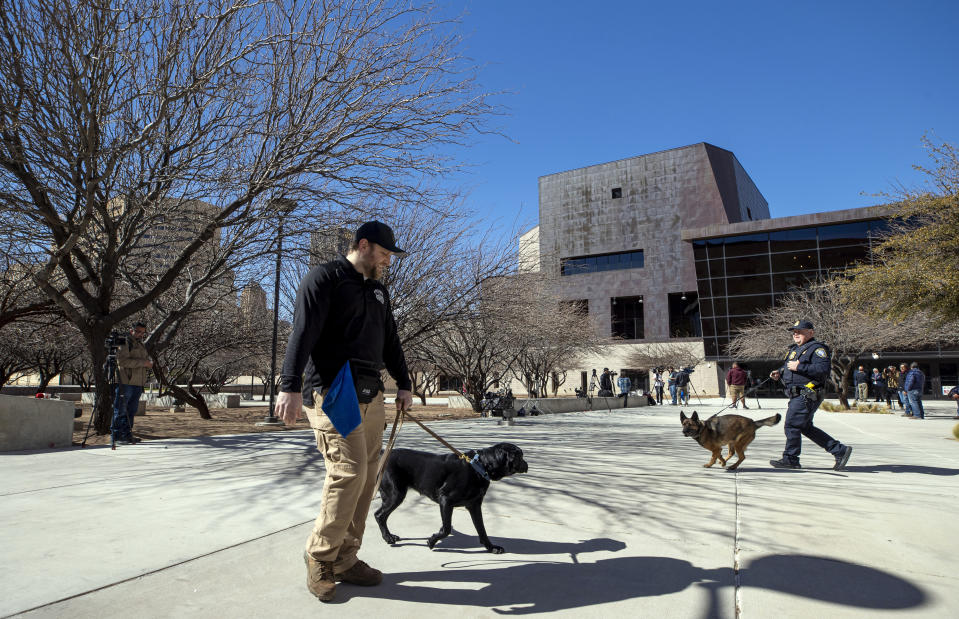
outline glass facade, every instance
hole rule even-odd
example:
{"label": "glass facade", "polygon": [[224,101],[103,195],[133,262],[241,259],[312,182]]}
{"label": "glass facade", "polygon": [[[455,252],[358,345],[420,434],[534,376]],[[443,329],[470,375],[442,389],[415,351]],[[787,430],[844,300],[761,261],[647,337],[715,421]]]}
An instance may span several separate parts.
{"label": "glass facade", "polygon": [[629,251],[587,256],[563,258],[561,262],[561,274],[565,276],[613,270],[640,268],[644,267],[644,257],[643,250]]}
{"label": "glass facade", "polygon": [[641,339],[645,338],[644,329],[643,296],[631,296],[629,297],[617,297],[611,299],[611,333],[613,337],[627,339]]}
{"label": "glass facade", "polygon": [[790,291],[857,262],[869,260],[871,243],[887,230],[888,224],[882,219],[793,229],[693,241],[704,343],[707,358],[722,358],[727,356],[726,350],[731,334]]}

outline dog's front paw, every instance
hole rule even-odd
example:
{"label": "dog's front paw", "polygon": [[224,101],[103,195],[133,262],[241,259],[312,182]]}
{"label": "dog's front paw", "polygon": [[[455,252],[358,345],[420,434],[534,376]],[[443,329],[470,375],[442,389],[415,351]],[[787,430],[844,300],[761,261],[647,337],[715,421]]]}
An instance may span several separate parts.
{"label": "dog's front paw", "polygon": [[491,545],[487,547],[488,552],[495,554],[501,554],[505,552],[505,550],[502,546]]}
{"label": "dog's front paw", "polygon": [[440,538],[435,535],[430,537],[427,541],[428,548],[433,549],[435,545]]}
{"label": "dog's front paw", "polygon": [[395,544],[402,539],[398,536],[392,533],[383,535],[384,541],[389,544]]}

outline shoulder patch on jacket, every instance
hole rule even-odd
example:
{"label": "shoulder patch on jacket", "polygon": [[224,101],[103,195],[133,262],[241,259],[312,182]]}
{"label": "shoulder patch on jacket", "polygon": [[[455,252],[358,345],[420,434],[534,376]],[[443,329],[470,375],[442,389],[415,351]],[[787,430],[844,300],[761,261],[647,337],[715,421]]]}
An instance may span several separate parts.
{"label": "shoulder patch on jacket", "polygon": [[827,353],[825,348],[820,347],[816,349],[814,354],[820,357],[825,358],[827,357]]}

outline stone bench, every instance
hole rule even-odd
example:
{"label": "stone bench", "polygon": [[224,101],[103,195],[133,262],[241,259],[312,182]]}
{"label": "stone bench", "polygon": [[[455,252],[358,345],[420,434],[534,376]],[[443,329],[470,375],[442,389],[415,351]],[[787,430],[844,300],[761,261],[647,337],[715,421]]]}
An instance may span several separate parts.
{"label": "stone bench", "polygon": [[0,395],[0,452],[70,447],[72,443],[75,407],[73,402],[49,399],[40,399],[22,396],[12,396]]}

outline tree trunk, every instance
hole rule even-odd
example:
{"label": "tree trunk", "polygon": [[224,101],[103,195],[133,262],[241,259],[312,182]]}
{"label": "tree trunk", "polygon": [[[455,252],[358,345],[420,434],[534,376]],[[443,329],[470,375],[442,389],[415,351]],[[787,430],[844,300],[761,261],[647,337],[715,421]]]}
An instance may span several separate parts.
{"label": "tree trunk", "polygon": [[855,367],[856,359],[854,358],[850,361],[843,364],[841,377],[838,392],[839,403],[843,410],[848,410],[851,408],[848,402],[848,396],[847,396],[853,368]]}
{"label": "tree trunk", "polygon": [[193,391],[191,386],[190,391],[178,385],[166,385],[166,390],[176,399],[192,406],[197,409],[201,418],[209,420],[212,419],[209,409],[202,395]]}
{"label": "tree trunk", "polygon": [[101,335],[91,334],[89,343],[92,360],[92,374],[94,383],[95,399],[94,412],[94,426],[96,434],[101,435],[109,434],[112,417],[113,397],[113,385],[109,383],[107,371],[105,366],[107,359],[107,352],[105,348],[105,337]]}

